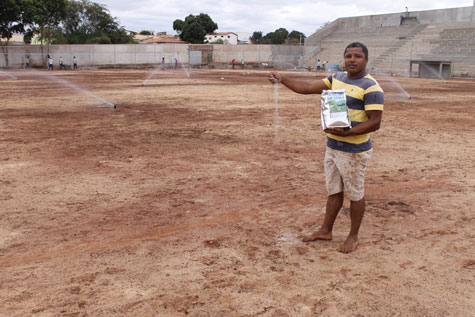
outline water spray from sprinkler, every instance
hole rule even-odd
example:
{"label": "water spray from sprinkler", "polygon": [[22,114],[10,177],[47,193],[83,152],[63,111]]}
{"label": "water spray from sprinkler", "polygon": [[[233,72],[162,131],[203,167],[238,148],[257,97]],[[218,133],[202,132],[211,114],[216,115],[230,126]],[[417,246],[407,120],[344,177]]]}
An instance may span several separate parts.
{"label": "water spray from sprinkler", "polygon": [[274,113],[274,146],[278,146],[279,144],[279,134],[278,136],[279,128],[279,86],[278,81],[274,78],[273,82],[274,90],[274,106],[275,104]]}
{"label": "water spray from sprinkler", "polygon": [[7,72],[3,71],[0,71],[0,74],[3,74],[14,80],[18,80],[18,79],[17,77],[12,75]]}

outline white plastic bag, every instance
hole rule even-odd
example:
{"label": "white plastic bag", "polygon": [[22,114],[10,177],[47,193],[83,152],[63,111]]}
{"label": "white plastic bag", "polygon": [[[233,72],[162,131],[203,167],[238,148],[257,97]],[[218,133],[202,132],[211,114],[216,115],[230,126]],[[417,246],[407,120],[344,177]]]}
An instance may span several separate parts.
{"label": "white plastic bag", "polygon": [[351,122],[349,118],[349,112],[348,108],[346,104],[346,99],[345,88],[340,90],[323,90],[321,97],[321,116],[322,126],[323,130],[330,128],[342,128],[351,127]]}

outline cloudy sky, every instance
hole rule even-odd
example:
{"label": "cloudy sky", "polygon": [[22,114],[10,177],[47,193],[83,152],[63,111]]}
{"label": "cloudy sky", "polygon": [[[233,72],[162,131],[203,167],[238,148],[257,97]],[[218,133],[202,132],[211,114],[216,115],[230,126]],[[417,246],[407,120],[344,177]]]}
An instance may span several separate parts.
{"label": "cloudy sky", "polygon": [[174,19],[183,19],[190,14],[206,13],[217,23],[219,32],[247,32],[262,31],[264,35],[281,27],[285,28],[290,32],[295,29],[309,36],[324,23],[343,17],[400,12],[404,12],[407,5],[409,11],[413,11],[472,6],[474,0],[332,0],[209,0],[184,0],[180,1],[164,0],[94,0],[104,5],[110,10],[111,15],[118,18],[121,26],[133,31],[150,30],[156,32],[165,31],[169,34],[176,34],[172,27]]}

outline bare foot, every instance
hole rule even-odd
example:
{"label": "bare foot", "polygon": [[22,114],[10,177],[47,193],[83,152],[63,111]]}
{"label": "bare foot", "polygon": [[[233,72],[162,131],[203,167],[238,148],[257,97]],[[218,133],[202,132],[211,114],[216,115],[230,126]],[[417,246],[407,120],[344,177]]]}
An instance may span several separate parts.
{"label": "bare foot", "polygon": [[348,253],[352,252],[356,250],[359,244],[359,242],[357,238],[355,237],[351,237],[349,236],[344,243],[339,246],[338,251],[344,253]]}
{"label": "bare foot", "polygon": [[318,240],[332,240],[332,234],[333,233],[324,231],[321,229],[316,232],[312,234],[309,236],[303,238],[302,241],[304,242],[308,242]]}

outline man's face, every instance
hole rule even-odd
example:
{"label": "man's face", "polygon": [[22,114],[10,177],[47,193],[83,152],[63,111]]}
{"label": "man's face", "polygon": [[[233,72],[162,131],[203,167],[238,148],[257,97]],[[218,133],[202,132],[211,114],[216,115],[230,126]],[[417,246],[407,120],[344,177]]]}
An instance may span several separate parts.
{"label": "man's face", "polygon": [[368,59],[365,54],[361,47],[351,47],[346,50],[344,57],[345,61],[345,66],[349,77],[360,77],[364,75]]}

